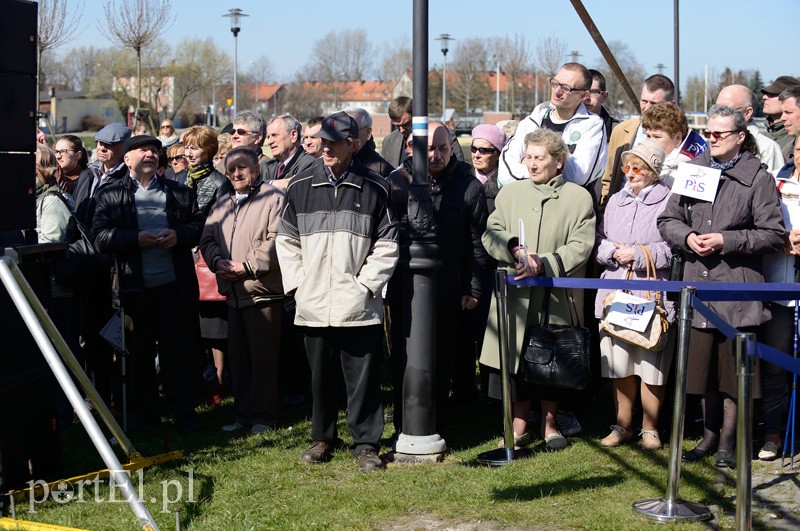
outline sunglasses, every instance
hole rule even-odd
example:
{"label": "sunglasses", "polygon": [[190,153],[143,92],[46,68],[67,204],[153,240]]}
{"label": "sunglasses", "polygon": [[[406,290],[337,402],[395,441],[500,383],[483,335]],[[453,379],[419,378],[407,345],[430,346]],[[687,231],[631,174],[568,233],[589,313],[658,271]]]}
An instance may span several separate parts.
{"label": "sunglasses", "polygon": [[709,140],[712,136],[715,140],[719,140],[725,137],[724,135],[726,135],[730,133],[739,132],[738,130],[720,131],[709,131],[707,130],[702,132],[703,137]]}
{"label": "sunglasses", "polygon": [[621,168],[625,174],[631,172],[635,175],[639,176],[644,175],[645,171],[644,169],[637,167],[633,167],[629,165],[625,165]]}
{"label": "sunglasses", "polygon": [[471,146],[471,153],[476,154],[474,153],[479,153],[482,155],[489,155],[499,151],[495,148],[491,147],[481,147]]}
{"label": "sunglasses", "polygon": [[185,160],[185,155],[178,155],[176,156],[167,158],[168,162],[172,163],[173,162],[177,162]]}
{"label": "sunglasses", "polygon": [[172,127],[169,125],[161,125],[160,128],[163,129],[168,129]]}
{"label": "sunglasses", "polygon": [[233,135],[244,136],[251,134],[255,134],[255,132],[242,129],[232,129],[230,134],[233,136]]}

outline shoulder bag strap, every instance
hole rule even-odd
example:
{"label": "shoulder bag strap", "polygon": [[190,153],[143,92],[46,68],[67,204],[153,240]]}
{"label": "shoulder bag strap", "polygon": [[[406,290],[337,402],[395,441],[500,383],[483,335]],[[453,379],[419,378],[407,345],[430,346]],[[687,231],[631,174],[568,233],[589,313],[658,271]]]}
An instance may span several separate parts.
{"label": "shoulder bag strap", "polygon": [[[576,325],[580,324],[579,316],[572,293],[572,289],[566,288],[564,290],[568,301],[570,312],[570,318],[571,324]],[[562,259],[558,253],[554,252],[553,254],[557,264],[559,277],[566,277],[566,271]],[[549,296],[548,298],[548,305],[549,303]]]}

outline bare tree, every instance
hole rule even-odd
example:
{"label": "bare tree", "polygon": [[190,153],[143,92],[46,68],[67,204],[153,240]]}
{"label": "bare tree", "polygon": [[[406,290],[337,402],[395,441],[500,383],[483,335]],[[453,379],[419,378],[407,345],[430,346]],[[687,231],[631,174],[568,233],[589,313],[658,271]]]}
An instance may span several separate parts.
{"label": "bare tree", "polygon": [[175,77],[174,90],[174,105],[172,117],[176,115],[187,100],[192,96],[208,89],[213,89],[213,85],[220,83],[230,72],[232,63],[231,57],[224,51],[216,47],[211,38],[202,39],[196,38],[185,38],[176,47],[174,64],[169,69]]}
{"label": "bare tree", "polygon": [[[258,91],[260,83],[267,83],[270,79],[274,79],[275,75],[273,66],[268,57],[262,55],[254,61],[252,61],[248,70],[251,81],[255,83],[254,98],[254,105],[258,105],[259,97]],[[241,107],[245,109],[250,107]]]}
{"label": "bare tree", "polygon": [[128,0],[117,3],[116,0],[111,0],[103,6],[105,20],[98,25],[100,31],[111,41],[123,47],[132,49],[136,52],[137,60],[137,80],[138,94],[136,104],[136,115],[138,119],[141,102],[141,75],[142,49],[150,44],[170,26],[174,20],[171,10],[171,0]]}
{"label": "bare tree", "polygon": [[90,86],[90,80],[94,76],[99,62],[100,50],[92,46],[87,47],[81,46],[70,50],[63,57],[61,61],[68,84],[78,90],[88,91]]}
{"label": "bare tree", "polygon": [[463,102],[464,112],[470,112],[478,103],[485,102],[488,91],[488,86],[485,79],[485,75],[487,71],[487,51],[483,39],[471,37],[459,41],[453,53],[452,68],[457,75],[457,79],[453,85],[451,92],[457,101]]}
{"label": "bare tree", "polygon": [[491,46],[493,52],[506,74],[509,91],[508,95],[512,110],[516,108],[515,104],[516,100],[516,81],[531,70],[531,55],[529,46],[524,36],[515,33],[513,37],[505,36],[494,40]]}
{"label": "bare tree", "polygon": [[372,48],[368,40],[364,29],[359,28],[337,32],[330,32],[314,43],[312,53],[312,61],[306,68],[309,77],[318,81],[329,83],[362,80],[370,69],[372,61]]}
{"label": "bare tree", "polygon": [[77,23],[81,20],[84,7],[82,3],[76,8],[70,8],[68,0],[39,0],[38,13],[37,67],[36,102],[35,108],[37,113],[39,108],[39,97],[40,87],[39,83],[40,67],[43,53],[56,48],[73,40],[77,37],[76,30]]}
{"label": "bare tree", "polygon": [[[632,88],[638,94],[646,76],[646,71],[628,45],[621,41],[609,41],[608,46]],[[621,84],[613,72],[603,59],[600,59],[596,65],[596,69],[602,72],[606,80],[607,90],[609,94],[607,105],[613,107],[617,114],[635,114],[639,112],[629,100]]]}
{"label": "bare tree", "polygon": [[539,39],[536,49],[536,57],[539,68],[549,77],[553,76],[564,63],[564,59],[567,51],[567,46],[566,42],[556,36],[550,36],[543,39]]}
{"label": "bare tree", "polygon": [[406,71],[411,69],[413,64],[412,50],[407,45],[408,37],[398,37],[393,43],[389,44],[384,47],[385,52],[379,68],[377,68],[377,75],[379,79],[386,81],[397,81]]}

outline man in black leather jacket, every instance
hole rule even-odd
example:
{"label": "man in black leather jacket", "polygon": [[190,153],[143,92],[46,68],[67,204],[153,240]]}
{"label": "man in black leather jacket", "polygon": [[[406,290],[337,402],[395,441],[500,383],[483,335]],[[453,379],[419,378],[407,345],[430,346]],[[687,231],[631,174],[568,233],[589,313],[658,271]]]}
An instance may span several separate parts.
{"label": "man in black leather jacket", "polygon": [[191,249],[198,244],[204,221],[197,206],[194,191],[183,185],[156,175],[160,142],[152,136],[136,136],[126,141],[124,160],[130,175],[101,189],[96,196],[96,205],[92,234],[98,251],[113,254],[115,277],[114,287],[115,303],[125,309],[126,340],[131,362],[130,392],[132,415],[129,425],[133,430],[156,419],[158,392],[154,363],[157,343],[161,381],[180,434],[190,434],[198,429],[194,409],[198,403],[201,378],[197,348],[199,334],[197,313],[198,291]]}

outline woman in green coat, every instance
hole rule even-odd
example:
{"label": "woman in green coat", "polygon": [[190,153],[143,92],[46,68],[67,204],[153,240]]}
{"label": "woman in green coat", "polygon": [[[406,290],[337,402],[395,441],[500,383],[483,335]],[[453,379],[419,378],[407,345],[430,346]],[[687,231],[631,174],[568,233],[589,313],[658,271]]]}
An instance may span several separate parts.
{"label": "woman in green coat", "polygon": [[[514,182],[502,187],[496,199],[496,210],[490,215],[482,241],[488,253],[519,280],[534,276],[559,276],[555,253],[561,257],[567,276],[583,277],[593,248],[595,233],[595,217],[591,196],[584,188],[566,181],[561,174],[569,155],[566,146],[558,133],[544,129],[539,129],[525,136],[525,155],[523,159],[529,179]],[[567,440],[560,434],[556,421],[559,390],[531,386],[523,380],[520,362],[526,327],[539,322],[544,292],[542,288],[512,288],[508,294],[509,331],[511,350],[509,369],[512,375],[512,408],[515,442],[524,446],[530,439],[527,423],[532,398],[541,399],[542,417],[541,434],[550,450],[567,446]],[[490,368],[499,369],[496,304],[493,298],[480,362]],[[552,289],[550,307],[551,323],[570,324],[570,308],[564,289]],[[490,374],[489,395],[500,399],[499,373]],[[526,238],[526,249],[519,246],[519,220],[523,221]],[[576,308],[583,308],[581,290],[573,290]]]}

